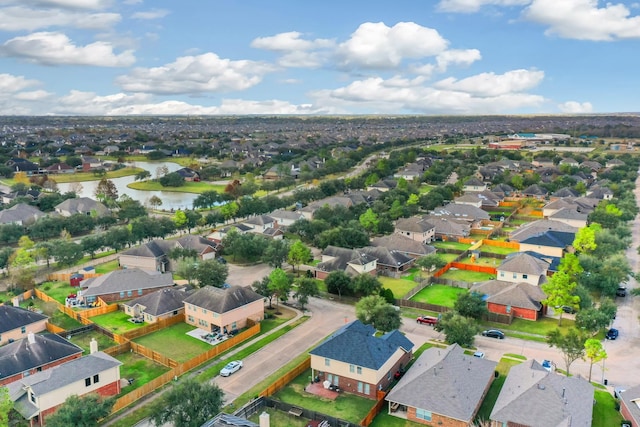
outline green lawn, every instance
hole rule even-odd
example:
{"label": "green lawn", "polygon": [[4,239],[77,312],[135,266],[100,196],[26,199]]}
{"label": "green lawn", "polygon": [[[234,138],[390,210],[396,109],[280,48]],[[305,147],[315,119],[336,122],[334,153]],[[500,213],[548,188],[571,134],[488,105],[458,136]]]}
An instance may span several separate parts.
{"label": "green lawn", "polygon": [[531,221],[520,219],[512,219],[507,223],[512,226],[518,226],[529,223]]}
{"label": "green lawn", "polygon": [[[545,337],[549,333],[557,328],[558,328],[558,320],[554,318],[544,317],[537,321],[523,320],[525,319],[514,318],[512,323],[509,325],[491,322],[483,322],[482,325],[487,328],[497,328],[505,331],[511,336],[507,331],[522,332],[525,334],[536,334]],[[563,333],[567,333],[570,328],[574,327],[575,323],[572,319],[563,319],[560,329]]]}
{"label": "green lawn", "polygon": [[454,254],[440,253],[436,255],[438,255],[440,259],[442,259],[445,263],[449,263],[454,261],[459,255],[460,254]]}
{"label": "green lawn", "polygon": [[419,284],[412,280],[405,278],[399,278],[384,277],[382,276],[378,278],[382,284],[384,288],[391,289],[395,297],[395,298],[399,299],[403,297],[412,289]]}
{"label": "green lawn", "polygon": [[472,245],[468,244],[461,243],[455,242],[442,242],[438,241],[431,244],[436,248],[445,249],[450,249],[461,250],[463,251],[468,249]]}
{"label": "green lawn", "polygon": [[118,269],[119,267],[119,261],[116,259],[105,263],[96,265],[95,268],[95,272],[99,274],[105,274]]}
{"label": "green lawn", "polygon": [[68,316],[59,310],[58,309],[56,304],[52,302],[45,302],[37,298],[25,300],[20,303],[20,307],[25,308],[32,307],[39,310],[45,315],[49,316],[49,322],[66,330],[70,330],[84,326],[80,322]]}
{"label": "green lawn", "polygon": [[275,315],[275,305],[273,310],[267,309],[265,314],[269,314],[273,318],[266,319],[261,322],[261,333],[263,334],[273,329],[291,319],[297,314],[292,310],[282,306],[278,310],[280,314]]}
{"label": "green lawn", "polygon": [[486,245],[487,244],[480,246],[480,251],[494,254],[498,254],[507,255],[511,253],[517,252],[517,249],[502,247]]}
{"label": "green lawn", "polygon": [[96,331],[91,331],[80,334],[71,337],[70,341],[84,349],[86,355],[90,353],[90,342],[94,337],[98,343],[98,349],[101,350],[115,346],[115,342],[110,339],[104,335]]}
{"label": "green lawn", "polygon": [[135,379],[132,384],[122,388],[122,394],[126,394],[135,389],[140,387],[145,384],[161,375],[170,369],[138,354],[130,352],[121,354],[114,357],[124,364],[120,367],[120,377],[126,379]]}
{"label": "green lawn", "polygon": [[449,307],[453,307],[455,302],[457,299],[459,294],[466,293],[466,289],[443,285],[434,284],[425,288],[416,294],[411,300]]}
{"label": "green lawn", "polygon": [[130,330],[137,329],[145,325],[145,323],[137,324],[127,321],[132,317],[123,311],[117,311],[92,317],[90,319],[96,324],[103,327],[108,330],[119,334]]}
{"label": "green lawn", "polygon": [[464,264],[477,265],[487,266],[492,267],[497,267],[501,264],[502,260],[497,258],[485,257],[480,256],[472,262],[470,257],[463,258],[460,262]]}
{"label": "green lawn", "polygon": [[[103,178],[95,175],[93,172],[77,172],[75,173],[61,174],[49,176],[56,182],[61,183],[79,182],[92,181],[98,181]],[[109,179],[117,178],[127,176],[134,175],[144,170],[140,168],[125,167],[116,171],[108,171],[105,177]],[[11,186],[15,184],[15,179],[3,179],[7,186]]]}
{"label": "green lawn", "polygon": [[617,403],[611,393],[604,391],[596,390],[594,395],[596,402],[593,409],[592,423],[592,427],[617,427],[621,425],[622,417],[619,411],[616,409]]}
{"label": "green lawn", "polygon": [[158,181],[147,180],[149,181],[141,181],[128,184],[127,187],[138,190],[153,191],[183,192],[200,194],[207,191],[216,191],[223,194],[225,186],[212,184],[205,182],[184,182],[184,185],[177,187],[163,187]]}
{"label": "green lawn", "polygon": [[446,279],[457,281],[461,281],[470,283],[486,281],[496,277],[494,275],[487,273],[477,272],[465,270],[455,269],[450,269],[441,276],[441,278]]}
{"label": "green lawn", "polygon": [[276,410],[272,408],[265,407],[249,418],[249,420],[255,422],[253,423],[259,424],[259,417],[263,412],[267,412],[270,416],[270,425],[280,427],[306,427],[308,424],[308,420],[285,413],[281,411]]}
{"label": "green lawn", "polygon": [[423,425],[421,424],[404,419],[393,416],[388,414],[388,405],[384,405],[380,413],[375,417],[373,421],[370,425],[370,427],[417,427]]}
{"label": "green lawn", "polygon": [[179,323],[172,326],[134,340],[135,342],[140,344],[166,356],[179,362],[185,362],[198,355],[204,353],[213,347],[209,344],[185,334],[196,328],[185,323]]}
{"label": "green lawn", "polygon": [[427,194],[436,186],[427,184],[422,184],[419,188],[419,192],[421,195],[423,194]]}
{"label": "green lawn", "polygon": [[521,362],[517,360],[508,359],[503,357],[499,362],[496,368],[500,375],[493,381],[476,417],[476,420],[489,420],[491,412],[493,408],[511,367],[520,364]]}
{"label": "green lawn", "polygon": [[68,316],[62,312],[56,309],[56,310],[50,318],[49,320],[52,324],[62,328],[66,330],[72,330],[83,326],[82,323]]}
{"label": "green lawn", "polygon": [[64,305],[66,297],[70,294],[75,294],[80,289],[77,287],[72,287],[69,283],[65,282],[45,282],[40,288],[40,290],[50,297],[54,299]]}
{"label": "green lawn", "polygon": [[330,414],[338,418],[355,423],[359,423],[366,415],[373,406],[375,402],[372,400],[346,393],[341,393],[336,400],[325,399],[311,394],[304,391],[305,386],[308,384],[311,377],[311,370],[309,369],[295,379],[280,391],[274,395],[274,398],[293,405],[310,409],[323,413]]}

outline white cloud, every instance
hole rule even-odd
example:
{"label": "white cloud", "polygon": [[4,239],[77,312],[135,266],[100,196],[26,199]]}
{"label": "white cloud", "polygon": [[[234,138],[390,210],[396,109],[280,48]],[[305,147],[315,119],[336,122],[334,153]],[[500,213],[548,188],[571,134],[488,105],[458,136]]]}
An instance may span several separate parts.
{"label": "white cloud", "polygon": [[42,90],[36,90],[34,91],[28,91],[16,93],[13,97],[14,99],[22,101],[42,101],[52,96],[53,94],[49,92]]}
{"label": "white cloud", "polygon": [[511,93],[519,93],[536,87],[544,78],[544,72],[532,70],[514,70],[498,75],[492,72],[487,73],[483,73],[459,80],[452,77],[447,78],[435,83],[434,87],[441,89],[453,91],[462,91],[477,96],[490,96],[492,97],[505,95]]}
{"label": "white cloud", "polygon": [[574,101],[568,101],[558,105],[559,110],[563,112],[563,113],[576,114],[590,113],[593,112],[593,107],[591,103],[587,102],[582,103]]}
{"label": "white cloud", "polygon": [[598,0],[533,0],[530,6],[523,12],[523,16],[527,19],[549,27],[544,34],[551,35],[557,35],[564,38],[598,41],[608,41],[620,39],[640,38],[640,16],[631,16],[630,10],[622,3],[608,3],[603,7],[598,7]]}
{"label": "white cloud", "polygon": [[0,93],[13,93],[18,92],[24,89],[39,85],[40,81],[27,79],[22,76],[17,76],[5,73],[2,74],[0,74]]}
{"label": "white cloud", "polygon": [[439,71],[443,72],[446,71],[450,64],[454,64],[464,66],[468,66],[477,61],[482,59],[480,51],[476,49],[467,49],[463,50],[453,49],[442,52],[436,56]]}
{"label": "white cloud", "polygon": [[245,90],[259,83],[265,74],[273,71],[273,67],[265,63],[247,60],[240,60],[236,61],[219,58],[215,53],[207,53],[197,56],[186,56],[177,58],[174,62],[158,67],[150,68],[136,68],[130,74],[117,77],[116,82],[126,91],[162,94],[196,94],[208,92],[223,92]]}
{"label": "white cloud", "polygon": [[96,42],[83,46],[77,46],[64,34],[57,32],[38,32],[25,36],[13,38],[4,43],[0,48],[0,54],[24,59],[36,63],[44,65],[85,65],[109,67],[121,67],[131,65],[136,61],[132,50],[126,50],[119,54],[114,53],[113,44],[106,42]]}
{"label": "white cloud", "polygon": [[352,34],[350,39],[339,45],[338,54],[342,66],[348,68],[390,69],[399,66],[404,59],[419,59],[439,54],[447,48],[448,42],[434,29],[424,27],[412,22],[400,22],[390,28],[382,22],[374,23],[362,23],[357,30]]}
{"label": "white cloud", "polygon": [[70,27],[84,29],[107,29],[112,27],[119,22],[121,18],[119,14],[115,13],[88,13],[77,11],[64,11],[53,9],[34,9],[18,6],[14,7],[0,8],[0,31],[18,31],[22,30],[33,31],[38,29],[42,29],[56,27]]}
{"label": "white cloud", "polygon": [[114,109],[149,102],[151,97],[146,94],[128,94],[120,93],[104,96],[99,96],[92,92],[88,92],[72,90],[69,94],[59,98],[54,105],[52,113],[59,114],[102,115],[108,114]]}
{"label": "white cloud", "polygon": [[282,54],[278,61],[281,66],[288,67],[316,68],[322,65],[326,59],[326,50],[331,49],[335,47],[335,41],[328,39],[319,39],[307,40],[302,38],[302,34],[298,32],[293,31],[277,34],[273,36],[255,38],[251,43],[251,47],[276,52]]}
{"label": "white cloud", "polygon": [[23,0],[21,4],[31,4],[37,6],[51,7],[69,9],[101,10],[110,6],[114,2],[111,0]]}
{"label": "white cloud", "polygon": [[532,1],[530,0],[441,0],[438,5],[438,9],[444,12],[467,13],[473,13],[479,11],[484,6],[490,5],[495,6],[520,6],[528,4]]}
{"label": "white cloud", "polygon": [[151,20],[158,19],[162,18],[166,16],[170,13],[168,10],[160,9],[153,9],[148,11],[143,11],[137,12],[132,14],[132,19],[145,20]]}

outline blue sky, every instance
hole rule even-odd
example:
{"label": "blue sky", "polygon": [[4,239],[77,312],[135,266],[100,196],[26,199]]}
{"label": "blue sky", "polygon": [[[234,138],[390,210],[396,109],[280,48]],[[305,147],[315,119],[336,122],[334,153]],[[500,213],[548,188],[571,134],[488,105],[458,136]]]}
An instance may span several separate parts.
{"label": "blue sky", "polygon": [[0,115],[106,115],[149,114],[230,115],[253,114],[551,114],[640,112],[640,3],[628,1],[568,0],[353,0],[345,1],[251,0],[0,0]]}

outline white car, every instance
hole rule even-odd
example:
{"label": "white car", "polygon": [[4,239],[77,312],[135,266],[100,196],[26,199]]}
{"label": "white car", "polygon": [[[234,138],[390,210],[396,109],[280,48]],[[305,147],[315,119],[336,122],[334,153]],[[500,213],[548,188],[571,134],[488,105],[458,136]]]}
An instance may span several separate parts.
{"label": "white car", "polygon": [[241,369],[243,365],[243,361],[231,361],[220,371],[220,375],[224,377],[227,377]]}

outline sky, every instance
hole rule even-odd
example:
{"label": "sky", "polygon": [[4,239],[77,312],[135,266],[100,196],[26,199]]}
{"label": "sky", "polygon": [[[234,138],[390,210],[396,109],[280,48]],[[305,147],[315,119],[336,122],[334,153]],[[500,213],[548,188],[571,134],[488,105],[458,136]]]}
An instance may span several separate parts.
{"label": "sky", "polygon": [[640,112],[640,1],[556,0],[51,0],[0,0],[0,115],[314,115],[381,114],[389,115],[594,114]]}

